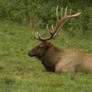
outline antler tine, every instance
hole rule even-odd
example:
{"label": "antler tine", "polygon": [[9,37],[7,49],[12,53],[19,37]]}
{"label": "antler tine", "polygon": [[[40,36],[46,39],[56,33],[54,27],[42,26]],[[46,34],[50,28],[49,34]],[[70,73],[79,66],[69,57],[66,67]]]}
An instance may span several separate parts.
{"label": "antler tine", "polygon": [[61,9],[61,19],[63,15],[63,6]]}
{"label": "antler tine", "polygon": [[52,27],[52,31],[54,31],[54,28],[52,23],[51,29]]}
{"label": "antler tine", "polygon": [[40,34],[37,32],[33,35],[35,39],[40,40],[41,40]]}
{"label": "antler tine", "polygon": [[69,11],[69,15],[71,15],[71,8]]}
{"label": "antler tine", "polygon": [[59,21],[58,10],[58,5],[56,8],[56,17],[57,23]]}
{"label": "antler tine", "polygon": [[38,40],[39,38],[37,32],[33,34],[34,38]]}
{"label": "antler tine", "polygon": [[66,6],[65,11],[64,17],[68,16],[67,15],[67,10],[68,6],[67,8]]}

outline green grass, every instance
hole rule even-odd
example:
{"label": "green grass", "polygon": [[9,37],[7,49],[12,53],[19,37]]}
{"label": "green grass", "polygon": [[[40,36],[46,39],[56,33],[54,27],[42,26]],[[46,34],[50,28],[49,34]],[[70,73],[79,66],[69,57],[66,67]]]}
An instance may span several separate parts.
{"label": "green grass", "polygon": [[[16,24],[12,24],[0,23],[0,92],[91,92],[92,90],[92,73],[84,74],[86,73],[74,73],[60,74],[49,72],[47,72],[41,64],[39,60],[35,58],[30,58],[27,54],[29,50],[30,50],[40,42],[35,40],[32,37],[32,33],[34,30],[29,27],[24,26]],[[83,38],[75,38],[77,37],[71,38],[65,34],[64,33],[61,38],[61,35],[60,35],[54,40],[51,42],[54,44],[58,47],[66,49],[78,49],[83,50],[83,51],[88,53],[92,53],[92,40],[88,40]],[[36,30],[42,32],[44,33],[43,30]],[[62,37],[63,37],[64,40],[62,40]]]}

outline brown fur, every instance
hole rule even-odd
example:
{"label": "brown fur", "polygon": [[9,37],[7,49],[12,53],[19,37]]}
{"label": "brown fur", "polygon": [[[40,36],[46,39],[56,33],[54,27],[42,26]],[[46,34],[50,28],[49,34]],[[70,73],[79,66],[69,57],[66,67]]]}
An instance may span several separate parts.
{"label": "brown fur", "polygon": [[42,65],[43,64],[47,71],[58,72],[92,72],[92,55],[88,54],[85,53],[79,50],[66,50],[60,49],[52,45],[51,43],[47,42],[42,42],[41,44],[34,48],[30,51],[29,51],[28,55],[32,57],[34,56],[41,60]]}

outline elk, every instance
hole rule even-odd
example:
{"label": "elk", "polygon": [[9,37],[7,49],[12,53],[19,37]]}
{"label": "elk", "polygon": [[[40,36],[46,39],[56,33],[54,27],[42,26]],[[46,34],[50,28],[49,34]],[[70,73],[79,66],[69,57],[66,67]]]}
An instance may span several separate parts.
{"label": "elk", "polygon": [[59,18],[58,13],[58,6],[56,9],[56,25],[54,28],[52,25],[52,31],[49,31],[50,35],[50,36],[45,38],[41,37],[39,33],[35,33],[34,36],[35,39],[41,41],[41,43],[30,51],[29,50],[28,54],[30,57],[34,57],[38,58],[46,69],[47,71],[56,72],[60,72],[58,73],[63,72],[92,72],[92,56],[91,54],[87,54],[79,50],[70,50],[62,49],[58,48],[55,46],[50,42],[49,41],[55,38],[58,33],[59,33],[66,22],[72,18],[79,16],[81,13],[82,12],[78,12],[72,15],[71,12],[71,8],[69,11],[69,15],[67,15],[67,7],[65,10],[63,18],[62,15],[62,8],[61,11],[61,18]]}

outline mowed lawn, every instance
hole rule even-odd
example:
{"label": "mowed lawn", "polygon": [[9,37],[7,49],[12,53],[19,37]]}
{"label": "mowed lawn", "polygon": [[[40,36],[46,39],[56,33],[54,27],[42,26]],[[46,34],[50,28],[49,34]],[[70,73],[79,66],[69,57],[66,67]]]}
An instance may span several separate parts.
{"label": "mowed lawn", "polygon": [[[62,73],[60,74],[51,72],[47,72],[42,65],[38,59],[29,57],[27,54],[29,50],[30,50],[35,46],[41,42],[34,40],[34,38],[32,36],[32,32],[39,31],[41,34],[42,32],[44,37],[45,33],[45,30],[37,30],[31,29],[31,27],[15,24],[0,23],[0,92],[92,92],[92,73]],[[92,53],[92,40],[88,40],[81,37],[81,39],[76,37],[77,38],[70,38],[63,34],[63,40],[62,37],[59,33],[59,35],[56,39],[52,41],[53,44],[60,48],[69,49],[78,49],[82,50],[87,53]]]}

